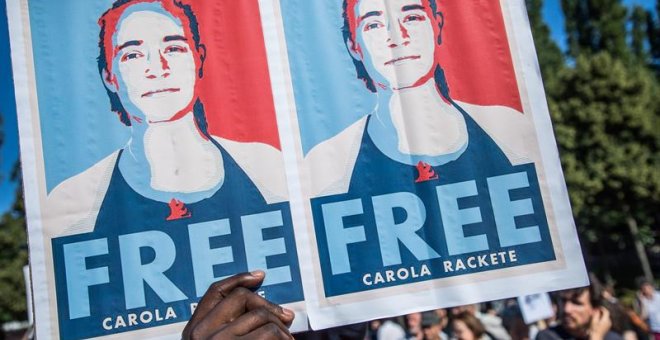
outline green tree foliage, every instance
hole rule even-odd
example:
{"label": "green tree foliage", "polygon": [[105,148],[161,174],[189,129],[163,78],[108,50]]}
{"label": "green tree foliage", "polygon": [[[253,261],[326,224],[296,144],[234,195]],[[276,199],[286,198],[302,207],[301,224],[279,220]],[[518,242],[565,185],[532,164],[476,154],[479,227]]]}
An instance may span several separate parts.
{"label": "green tree foliage", "polygon": [[27,240],[25,224],[25,217],[23,203],[22,190],[17,190],[15,202],[11,210],[0,217],[0,323],[15,320],[26,320],[26,298],[25,285],[23,275],[23,268],[28,262]]}
{"label": "green tree foliage", "polygon": [[660,134],[660,121],[657,100],[658,86],[653,75],[643,66],[629,66],[606,51],[591,55],[578,55],[574,67],[566,69],[558,76],[563,86],[556,101],[557,105],[553,113],[557,137],[574,213],[583,241],[614,243],[621,249],[631,245],[625,242],[629,232],[627,227],[628,219],[632,218],[639,224],[643,242],[649,245],[654,243],[654,229],[658,224],[657,208],[660,204]]}
{"label": "green tree foliage", "polygon": [[631,46],[632,52],[637,61],[647,63],[650,56],[646,44],[651,41],[648,35],[650,31],[647,25],[653,25],[653,20],[650,12],[647,11],[640,6],[635,6],[630,17],[631,25]]}
{"label": "green tree foliage", "polygon": [[634,8],[629,15],[620,0],[562,0],[562,7],[565,13],[569,62],[557,63],[556,50],[547,43],[554,44],[541,17],[542,0],[527,0],[528,11],[542,72],[563,168],[581,241],[589,255],[597,257],[616,250],[636,250],[642,264],[646,261],[643,245],[649,246],[655,243],[659,235],[657,231],[660,217],[656,212],[660,202],[660,108],[657,99],[659,92],[658,79],[650,70],[660,54],[657,17],[641,8]]}
{"label": "green tree foliage", "polygon": [[[16,191],[15,201],[10,210],[0,217],[0,323],[17,320],[27,320],[25,285],[23,275],[23,268],[28,262],[27,240],[24,203],[21,188]],[[21,183],[20,166],[16,163],[10,179],[17,183]],[[0,130],[0,146],[5,138]],[[0,128],[3,126],[0,119]]]}
{"label": "green tree foliage", "polygon": [[626,28],[627,10],[620,0],[562,0],[562,7],[566,18],[565,22],[568,42],[568,52],[571,57],[575,58],[584,53],[596,53],[602,51],[608,51],[614,58],[627,60],[630,50],[626,41]]}
{"label": "green tree foliage", "polygon": [[650,50],[651,60],[650,62],[651,66],[655,71],[657,76],[660,78],[660,18],[657,17],[660,15],[660,0],[656,0],[656,11],[655,16],[649,12],[647,14],[647,24],[646,26]]}
{"label": "green tree foliage", "polygon": [[543,21],[542,14],[543,0],[526,0],[526,4],[531,28],[543,78],[547,95],[549,99],[555,97],[556,91],[561,86],[557,81],[556,73],[564,67],[565,59],[560,49],[552,39],[550,34],[550,30],[547,24]]}

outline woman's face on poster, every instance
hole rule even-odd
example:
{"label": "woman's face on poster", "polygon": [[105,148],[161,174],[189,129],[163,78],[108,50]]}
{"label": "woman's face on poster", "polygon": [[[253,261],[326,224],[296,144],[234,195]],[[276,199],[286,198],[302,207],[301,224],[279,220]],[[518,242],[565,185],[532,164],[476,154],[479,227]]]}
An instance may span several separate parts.
{"label": "woman's face on poster", "polygon": [[355,37],[362,54],[362,59],[369,74],[375,81],[395,89],[400,89],[419,85],[420,81],[433,72],[435,63],[434,58],[436,35],[433,28],[434,22],[428,15],[422,0],[362,0],[355,6],[356,28]]}
{"label": "woman's face on poster", "polygon": [[196,74],[196,67],[193,52],[180,21],[163,11],[142,10],[133,12],[127,15],[119,22],[113,42],[114,53],[113,68],[116,72],[119,89],[118,93],[122,103],[133,116],[135,108],[150,122],[166,121],[188,108],[194,97]]}

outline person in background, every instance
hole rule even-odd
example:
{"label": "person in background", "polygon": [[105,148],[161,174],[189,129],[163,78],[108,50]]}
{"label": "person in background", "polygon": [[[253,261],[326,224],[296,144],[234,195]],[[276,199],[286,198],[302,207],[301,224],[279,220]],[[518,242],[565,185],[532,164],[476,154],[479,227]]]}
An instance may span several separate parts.
{"label": "person in background", "polygon": [[436,311],[429,311],[421,314],[421,323],[420,325],[423,332],[423,339],[428,340],[448,340],[448,335],[443,332],[444,324],[445,324],[441,318]]}
{"label": "person in background", "polygon": [[463,340],[491,339],[486,335],[486,331],[483,325],[473,314],[468,311],[463,311],[453,316],[452,323],[453,334],[452,339]]}
{"label": "person in background", "polygon": [[520,307],[518,304],[516,299],[508,299],[505,304],[505,307],[501,315],[503,321],[503,325],[513,340],[524,340],[534,338],[538,332],[538,328],[536,324],[527,325],[524,320]]}
{"label": "person in background", "polygon": [[660,294],[649,280],[642,278],[638,280],[639,291],[637,296],[639,307],[641,317],[646,320],[650,328],[652,340],[660,340]]}
{"label": "person in background", "polygon": [[377,340],[377,332],[382,323],[381,320],[376,319],[378,320],[372,320],[368,322],[367,335],[366,333],[365,339],[370,340]]}
{"label": "person in background", "polygon": [[614,285],[613,283],[609,283],[604,286],[602,293],[604,307],[605,306],[610,312],[612,321],[612,331],[621,334],[625,340],[638,340],[637,336],[634,331],[629,314],[626,311],[617,297],[616,297]]}
{"label": "person in background", "polygon": [[476,317],[484,327],[486,332],[491,338],[499,340],[511,340],[511,337],[503,325],[502,320],[499,316],[488,313],[481,313],[478,304],[469,305],[456,307],[452,309],[452,314],[457,315],[464,311],[469,313]]}
{"label": "person in background", "polygon": [[602,306],[602,290],[600,286],[597,282],[593,282],[590,286],[562,291],[558,293],[559,298],[558,301],[559,324],[544,330],[538,333],[535,340],[556,340],[560,339],[593,340],[622,340],[621,335],[611,331],[612,323],[610,316],[610,312]]}
{"label": "person in background", "polygon": [[366,338],[367,332],[368,324],[364,323],[359,323],[357,324],[347,325],[326,329],[315,331],[309,331],[295,334],[294,337],[297,340],[356,340],[373,339],[371,338]]}
{"label": "person in background", "polygon": [[377,340],[406,340],[406,333],[402,326],[397,322],[396,318],[382,319],[382,325],[378,328],[377,335]]}
{"label": "person in background", "polygon": [[422,330],[422,313],[418,312],[405,315],[407,329],[406,330],[407,339],[412,340],[424,340],[424,334]]}
{"label": "person in background", "polygon": [[[650,329],[648,325],[637,312],[635,309],[637,301],[635,296],[630,299],[622,299],[621,304],[630,321],[631,328],[635,335],[635,339],[641,340],[645,340],[649,337]],[[625,336],[624,334],[624,339],[629,340]]]}
{"label": "person in background", "polygon": [[440,320],[440,323],[441,327],[445,333],[446,335],[448,332],[449,319],[447,309],[436,309],[435,312],[438,316]]}

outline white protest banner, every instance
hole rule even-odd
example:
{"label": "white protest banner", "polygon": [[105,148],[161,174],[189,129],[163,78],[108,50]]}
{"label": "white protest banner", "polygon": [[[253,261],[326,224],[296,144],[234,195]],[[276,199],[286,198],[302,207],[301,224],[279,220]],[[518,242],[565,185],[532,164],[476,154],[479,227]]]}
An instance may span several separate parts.
{"label": "white protest banner", "polygon": [[523,1],[389,0],[261,0],[219,1],[141,0],[95,1],[7,0],[29,233],[37,337],[75,339],[94,337],[177,337],[210,283],[239,272],[263,268],[268,276],[256,293],[298,312],[293,330],[305,330],[308,320],[317,329],[422,310],[585,285],[587,281],[560,166]]}
{"label": "white protest banner", "polygon": [[256,293],[299,312],[293,330],[307,329],[302,288],[282,158],[257,1],[204,2],[154,1],[77,1],[9,0],[8,7],[27,208],[38,338],[76,339],[106,336],[152,337],[169,335],[177,338],[210,283],[232,274],[258,269],[266,270],[266,280]]}
{"label": "white protest banner", "polygon": [[517,300],[524,320],[526,324],[530,324],[540,320],[548,319],[555,315],[555,311],[553,310],[549,295],[546,293],[539,293],[518,297]]}
{"label": "white protest banner", "polygon": [[30,273],[29,266],[28,267],[27,265],[23,267],[23,274],[25,283],[26,293],[26,300],[27,310],[28,322],[31,326],[34,322],[33,317],[33,303],[32,298]]}
{"label": "white protest banner", "polygon": [[352,0],[338,1],[275,0],[262,2],[264,22],[274,21],[268,31],[267,48],[274,88],[279,89],[278,120],[285,116],[292,129],[283,134],[285,158],[292,149],[296,156],[285,163],[300,175],[288,178],[307,308],[312,328],[323,328],[423,310],[555,290],[588,284],[557,152],[523,0],[458,1],[454,0]]}

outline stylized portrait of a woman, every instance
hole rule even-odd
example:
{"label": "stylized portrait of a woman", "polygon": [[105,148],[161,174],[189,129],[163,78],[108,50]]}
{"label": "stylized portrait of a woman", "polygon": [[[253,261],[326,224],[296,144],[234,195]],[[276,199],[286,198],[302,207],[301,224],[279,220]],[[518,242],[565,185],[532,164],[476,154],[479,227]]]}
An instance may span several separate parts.
{"label": "stylized portrait of a woman", "polygon": [[[204,66],[207,61],[206,48],[200,36],[197,18],[189,5],[179,1],[119,0],[98,20],[100,27],[98,69],[109,99],[111,110],[116,113],[120,122],[130,130],[130,138],[124,147],[82,173],[60,184],[50,196],[53,205],[64,204],[73,191],[88,197],[76,210],[64,215],[53,234],[89,231],[93,225],[92,220],[102,218],[107,206],[113,216],[120,205],[143,211],[146,205],[152,205],[147,215],[159,221],[182,219],[204,213],[194,206],[212,200],[217,205],[226,206],[248,196],[262,204],[285,201],[287,196],[281,154],[272,146],[260,143],[240,143],[210,135],[204,105],[200,97],[200,81],[204,74]],[[103,227],[104,223],[95,223],[98,227]]]}
{"label": "stylized portrait of a woman", "polygon": [[[278,303],[302,302],[302,288],[282,160],[279,150],[267,144],[238,142],[210,135],[207,119],[208,113],[200,96],[200,84],[206,65],[212,61],[200,35],[199,24],[191,6],[179,0],[118,0],[100,18],[98,71],[110,104],[110,109],[130,131],[130,137],[123,147],[83,172],[59,184],[48,197],[50,211],[57,215],[47,221],[46,232],[51,235],[54,266],[62,269],[55,272],[58,307],[62,334],[86,337],[109,330],[124,331],[129,329],[106,320],[107,316],[148,309],[166,311],[172,316],[162,323],[185,322],[194,310],[190,304],[195,304],[213,282],[237,273],[261,269],[268,275],[260,288],[262,295]],[[93,269],[84,262],[86,258],[95,258]],[[139,328],[155,326],[145,322]]]}
{"label": "stylized portrait of a woman", "polygon": [[[354,65],[357,77],[376,98],[374,109],[342,131],[312,148],[305,158],[310,176],[311,205],[326,292],[330,296],[400,284],[396,282],[360,281],[360,274],[382,269],[420,266],[422,274],[406,281],[421,281],[458,274],[443,269],[441,259],[508,247],[536,254],[525,257],[527,262],[545,261],[554,257],[532,152],[517,138],[531,130],[531,123],[526,116],[512,109],[498,108],[491,112],[477,105],[461,104],[453,100],[439,57],[445,16],[436,0],[344,0],[343,5],[343,38]],[[522,194],[513,199],[509,192],[515,190]],[[361,254],[373,254],[366,260]],[[359,283],[347,285],[346,280]]]}

